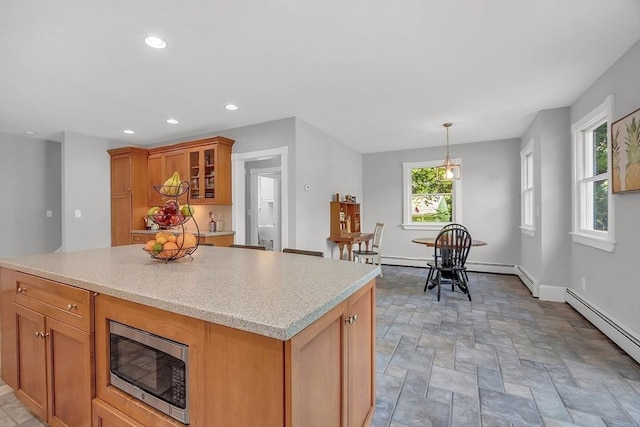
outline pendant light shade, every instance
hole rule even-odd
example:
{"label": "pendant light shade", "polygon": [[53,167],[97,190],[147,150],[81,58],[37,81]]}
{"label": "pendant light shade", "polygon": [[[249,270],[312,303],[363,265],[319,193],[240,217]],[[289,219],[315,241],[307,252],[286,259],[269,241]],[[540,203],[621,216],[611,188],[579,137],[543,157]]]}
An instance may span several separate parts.
{"label": "pendant light shade", "polygon": [[460,179],[461,175],[461,170],[460,165],[453,163],[450,158],[449,151],[449,129],[452,125],[452,123],[444,123],[443,125],[446,129],[447,134],[446,141],[446,148],[447,146],[446,156],[442,165],[436,168],[436,176],[437,180],[444,181],[456,179]]}

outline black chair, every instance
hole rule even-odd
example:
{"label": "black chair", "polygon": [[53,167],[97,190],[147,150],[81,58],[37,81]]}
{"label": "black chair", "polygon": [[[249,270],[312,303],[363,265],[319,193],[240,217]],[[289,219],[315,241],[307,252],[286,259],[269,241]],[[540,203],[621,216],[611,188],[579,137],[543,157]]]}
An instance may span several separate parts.
{"label": "black chair", "polygon": [[[433,275],[435,271],[434,267],[434,263],[429,261],[427,264],[429,268],[425,285],[425,291],[426,291],[429,281],[433,279]],[[455,223],[451,223],[444,226],[440,229],[439,233],[443,231],[448,230],[454,228],[460,227],[468,231],[466,227],[460,224]],[[465,274],[465,278],[468,282],[468,278],[466,274],[466,270],[465,269],[464,276]]]}
{"label": "black chair", "polygon": [[[451,224],[442,229],[436,238],[434,248],[434,260],[428,263],[430,270],[424,290],[431,289],[437,286],[437,299],[440,300],[441,284],[443,280],[450,281],[453,292],[457,285],[463,293],[467,294],[469,301],[471,301],[465,264],[471,247],[472,239],[470,234],[466,228],[458,224]],[[435,272],[435,279],[433,276]]]}
{"label": "black chair", "polygon": [[249,249],[260,250],[266,250],[266,246],[251,245],[233,244],[228,247],[235,248]]}
{"label": "black chair", "polygon": [[304,250],[289,248],[285,248],[281,251],[284,253],[288,253],[305,255],[321,257],[324,257],[324,253],[319,251]]}

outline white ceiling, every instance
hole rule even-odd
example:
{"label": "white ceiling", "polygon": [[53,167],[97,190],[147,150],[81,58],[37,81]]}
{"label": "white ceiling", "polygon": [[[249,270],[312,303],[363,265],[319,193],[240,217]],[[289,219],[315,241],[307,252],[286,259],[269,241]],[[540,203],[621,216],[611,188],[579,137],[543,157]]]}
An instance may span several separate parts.
{"label": "white ceiling", "polygon": [[[569,106],[640,37],[640,0],[558,0],[292,1],[190,1],[0,0],[0,132],[19,134],[34,130],[39,138],[59,138],[61,131],[76,131],[138,146],[289,117],[296,116],[363,153],[441,145],[446,137],[442,123],[452,121],[451,144],[521,137],[538,110]],[[149,34],[162,36],[169,44],[165,50],[150,49],[142,41]],[[232,113],[223,108],[226,103],[236,103],[240,109]],[[165,123],[170,116],[181,121],[177,126]],[[135,135],[124,135],[123,129],[135,129]]]}

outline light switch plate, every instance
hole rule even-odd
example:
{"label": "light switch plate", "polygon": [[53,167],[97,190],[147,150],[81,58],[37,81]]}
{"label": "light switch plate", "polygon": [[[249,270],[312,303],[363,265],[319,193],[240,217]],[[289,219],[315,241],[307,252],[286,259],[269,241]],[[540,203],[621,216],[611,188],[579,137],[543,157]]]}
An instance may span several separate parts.
{"label": "light switch plate", "polygon": [[46,217],[48,218],[52,218],[52,210],[47,210],[46,213]]}
{"label": "light switch plate", "polygon": [[76,218],[80,218],[82,214],[81,211],[82,210],[75,210],[75,216]]}

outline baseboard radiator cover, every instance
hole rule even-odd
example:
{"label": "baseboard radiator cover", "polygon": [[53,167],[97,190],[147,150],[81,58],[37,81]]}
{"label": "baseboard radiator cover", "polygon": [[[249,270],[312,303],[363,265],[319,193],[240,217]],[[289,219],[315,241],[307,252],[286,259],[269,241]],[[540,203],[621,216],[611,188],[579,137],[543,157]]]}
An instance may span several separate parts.
{"label": "baseboard radiator cover", "polygon": [[532,275],[525,270],[523,266],[517,264],[514,268],[516,274],[525,285],[530,291],[534,297],[538,297],[538,282],[534,279]]}
{"label": "baseboard radiator cover", "polygon": [[572,289],[567,288],[565,293],[566,297],[566,302],[574,308],[602,332],[634,359],[640,363],[640,336],[614,317],[602,310],[596,305]]}
{"label": "baseboard radiator cover", "polygon": [[[468,271],[473,272],[482,272],[500,274],[514,274],[514,265],[510,264],[468,261],[466,264]],[[421,267],[425,269],[427,261],[432,261],[432,258],[416,258],[397,256],[382,256],[382,264],[389,265],[416,267]]]}

